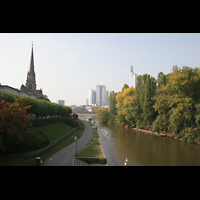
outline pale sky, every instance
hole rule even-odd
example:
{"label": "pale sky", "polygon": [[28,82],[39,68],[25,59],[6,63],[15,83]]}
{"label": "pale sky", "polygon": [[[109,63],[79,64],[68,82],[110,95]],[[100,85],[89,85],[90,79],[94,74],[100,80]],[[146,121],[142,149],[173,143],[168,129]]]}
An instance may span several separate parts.
{"label": "pale sky", "polygon": [[171,72],[173,65],[194,67],[200,67],[200,33],[165,33],[86,33],[19,33],[0,33],[0,84],[7,85],[19,89],[22,83],[25,85],[30,62],[32,42],[33,41],[34,60],[35,68],[37,89],[42,88],[44,94],[46,94],[53,103],[59,100],[65,100],[65,105],[85,105],[88,95],[89,89],[95,89],[98,84],[106,86],[106,90],[111,91],[120,92],[124,84],[130,85],[130,68],[132,64],[134,72],[139,75],[148,74],[156,78],[159,72],[166,74]]}

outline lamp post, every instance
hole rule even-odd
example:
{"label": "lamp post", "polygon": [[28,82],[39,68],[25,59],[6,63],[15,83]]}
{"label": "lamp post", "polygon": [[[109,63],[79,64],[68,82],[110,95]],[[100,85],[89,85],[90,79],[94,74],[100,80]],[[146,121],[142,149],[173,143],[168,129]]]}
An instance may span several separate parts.
{"label": "lamp post", "polygon": [[77,137],[75,137],[76,145],[76,157],[77,155]]}

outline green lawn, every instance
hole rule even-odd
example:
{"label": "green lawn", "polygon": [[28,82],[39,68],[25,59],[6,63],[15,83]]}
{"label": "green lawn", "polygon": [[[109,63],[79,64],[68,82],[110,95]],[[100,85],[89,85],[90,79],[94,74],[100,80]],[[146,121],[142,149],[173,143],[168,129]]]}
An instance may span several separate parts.
{"label": "green lawn", "polygon": [[74,129],[74,128],[65,123],[61,122],[57,123],[55,123],[42,126],[36,127],[31,128],[32,130],[39,131],[41,130],[44,134],[45,135],[49,138],[50,142],[54,141]]}
{"label": "green lawn", "polygon": [[97,129],[93,129],[94,131],[94,136],[92,140],[92,141],[89,142],[85,148],[78,153],[77,157],[90,157],[103,158],[103,156],[100,146],[99,135]]}
{"label": "green lawn", "polygon": [[[49,157],[67,146],[74,142],[74,137],[80,138],[82,136],[81,132],[85,130],[84,122],[80,121],[80,126],[75,133],[74,133],[70,135],[62,141],[55,145],[44,152],[40,153],[39,154],[27,157],[10,158],[6,158],[2,155],[0,155],[0,166],[35,166],[35,163],[36,157],[41,157],[41,159],[43,162],[44,163],[48,157]],[[50,124],[56,127],[58,126],[56,125],[61,123],[56,123],[54,124]],[[43,126],[39,127],[42,128],[42,127]],[[57,129],[56,132],[57,134]],[[65,133],[67,133],[66,131]]]}

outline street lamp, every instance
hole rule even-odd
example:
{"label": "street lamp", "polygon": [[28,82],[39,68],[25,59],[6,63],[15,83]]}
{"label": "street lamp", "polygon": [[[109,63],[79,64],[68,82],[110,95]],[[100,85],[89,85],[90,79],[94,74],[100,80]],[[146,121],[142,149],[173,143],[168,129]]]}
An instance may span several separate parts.
{"label": "street lamp", "polygon": [[77,137],[75,137],[76,145],[76,157],[77,155]]}

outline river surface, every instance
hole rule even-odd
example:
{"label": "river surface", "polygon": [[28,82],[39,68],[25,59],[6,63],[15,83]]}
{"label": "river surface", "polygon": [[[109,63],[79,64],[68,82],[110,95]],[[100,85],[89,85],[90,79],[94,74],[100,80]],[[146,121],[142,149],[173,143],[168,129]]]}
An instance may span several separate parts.
{"label": "river surface", "polygon": [[[103,150],[107,158],[107,162],[108,166],[165,166],[200,166],[200,145],[192,144],[175,140],[176,139],[165,137],[161,137],[137,131],[132,129],[124,128],[115,125],[107,124],[100,123],[97,116],[91,116],[96,125],[97,124]],[[79,116],[80,119],[87,119],[90,117],[88,116]]]}

